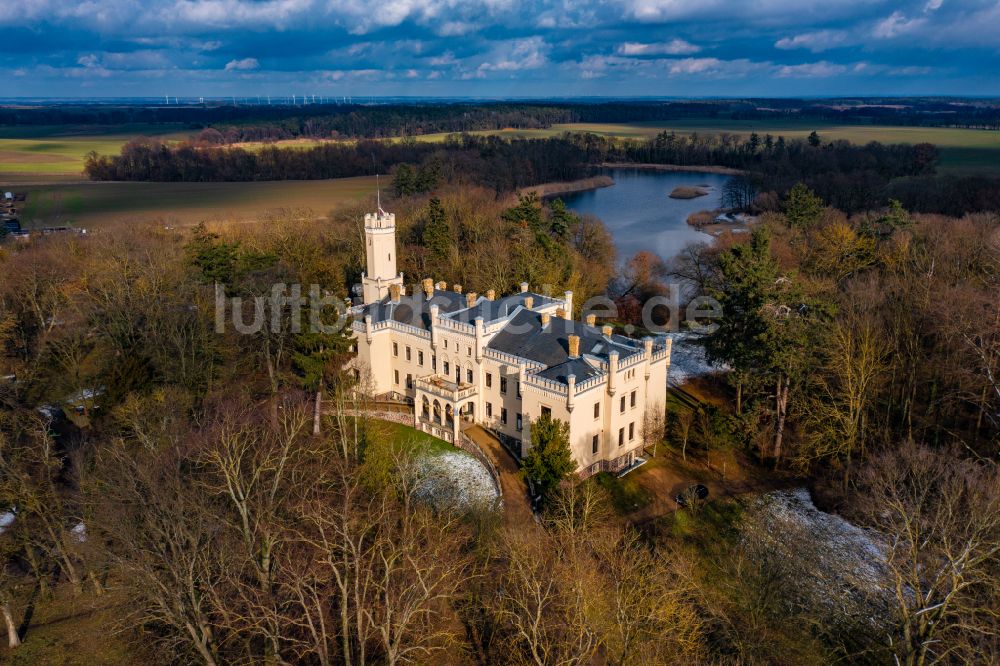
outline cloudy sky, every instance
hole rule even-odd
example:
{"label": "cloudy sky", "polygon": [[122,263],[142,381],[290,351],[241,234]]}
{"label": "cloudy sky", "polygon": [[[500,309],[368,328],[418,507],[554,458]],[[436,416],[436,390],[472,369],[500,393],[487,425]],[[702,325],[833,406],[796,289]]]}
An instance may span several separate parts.
{"label": "cloudy sky", "polygon": [[7,84],[0,96],[295,95],[540,96],[611,95],[676,96],[782,96],[858,94],[953,94],[1000,95],[1000,0],[93,0],[0,0],[4,36],[0,41],[0,67]]}

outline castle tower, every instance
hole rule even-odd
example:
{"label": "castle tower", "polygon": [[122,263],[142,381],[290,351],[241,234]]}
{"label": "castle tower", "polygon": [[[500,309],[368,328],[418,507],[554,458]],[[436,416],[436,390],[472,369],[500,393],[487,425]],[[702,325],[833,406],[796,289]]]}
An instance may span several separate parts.
{"label": "castle tower", "polygon": [[365,304],[375,303],[387,295],[391,284],[403,285],[403,275],[396,272],[395,216],[379,208],[377,213],[365,215],[366,272],[362,274],[363,296]]}

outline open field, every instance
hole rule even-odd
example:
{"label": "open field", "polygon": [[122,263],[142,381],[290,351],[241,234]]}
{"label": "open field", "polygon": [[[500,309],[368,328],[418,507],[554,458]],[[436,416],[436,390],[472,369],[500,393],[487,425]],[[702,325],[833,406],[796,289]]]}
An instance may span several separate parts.
{"label": "open field", "polygon": [[[797,118],[777,120],[739,120],[704,118],[691,118],[662,122],[558,124],[546,129],[528,130],[510,129],[472,132],[481,135],[495,135],[513,138],[539,138],[555,136],[567,131],[592,133],[623,138],[645,138],[666,130],[686,134],[713,134],[723,132],[746,135],[753,131],[792,138],[804,138],[815,129],[824,140],[842,139],[861,144],[876,141],[887,143],[933,143],[942,150],[941,172],[960,174],[983,173],[1000,174],[1000,131],[943,128],[860,125],[839,125]],[[117,154],[124,143],[138,136],[154,136],[168,140],[179,140],[189,137],[197,131],[178,125],[125,124],[118,126],[64,126],[0,127],[0,179],[12,182],[73,177],[81,175],[85,155],[92,150],[102,154]],[[281,147],[308,148],[324,143],[322,139],[293,139],[273,144]],[[418,141],[440,142],[448,136],[445,132],[414,137]],[[265,144],[245,143],[242,147],[252,150]]]}
{"label": "open field", "polygon": [[85,155],[92,151],[102,154],[117,154],[124,143],[138,136],[145,135],[170,140],[180,140],[193,134],[196,130],[185,129],[180,125],[123,124],[118,126],[46,126],[0,127],[0,180],[12,175],[42,177],[66,175],[81,176]]}
{"label": "open field", "polygon": [[374,176],[331,180],[203,183],[84,182],[19,185],[15,189],[28,195],[20,220],[23,226],[29,229],[44,226],[63,226],[92,227],[111,222],[161,220],[175,224],[194,224],[205,219],[221,218],[254,219],[267,210],[284,209],[309,209],[319,215],[326,215],[330,210],[359,200],[373,193],[376,186]]}
{"label": "open field", "polygon": [[[942,156],[940,171],[959,174],[983,173],[1000,174],[1000,132],[995,131],[930,127],[915,127],[856,125],[835,125],[822,122],[796,119],[761,121],[692,118],[673,121],[622,124],[612,123],[586,123],[556,124],[549,128],[536,130],[521,130],[509,129],[491,132],[474,132],[474,134],[493,134],[510,137],[527,138],[540,138],[558,135],[564,132],[589,132],[600,135],[627,138],[642,138],[652,136],[663,131],[675,131],[679,134],[715,134],[723,132],[745,135],[755,131],[761,134],[783,135],[787,138],[806,138],[811,131],[817,131],[823,140],[846,140],[859,144],[877,141],[884,143],[913,143],[930,142],[940,147]],[[417,138],[423,141],[443,141],[447,134],[430,134]]]}
{"label": "open field", "polygon": [[[845,140],[861,145],[874,141],[885,143],[933,143],[941,149],[941,172],[957,174],[1000,174],[1000,132],[987,130],[956,129],[952,128],[860,125],[840,125],[794,118],[762,121],[698,118],[672,121],[624,123],[580,123],[556,124],[546,129],[506,129],[469,132],[474,135],[493,135],[511,138],[543,138],[557,136],[565,132],[588,132],[604,136],[627,138],[647,138],[664,131],[675,131],[679,134],[716,134],[724,132],[746,136],[755,131],[761,134],[781,135],[789,139],[804,139],[815,129],[823,140]],[[319,139],[292,139],[274,144],[283,147],[309,148],[324,143]],[[431,142],[442,142],[451,134],[435,133],[412,137],[418,141]],[[264,144],[249,143],[241,145],[249,150]]]}

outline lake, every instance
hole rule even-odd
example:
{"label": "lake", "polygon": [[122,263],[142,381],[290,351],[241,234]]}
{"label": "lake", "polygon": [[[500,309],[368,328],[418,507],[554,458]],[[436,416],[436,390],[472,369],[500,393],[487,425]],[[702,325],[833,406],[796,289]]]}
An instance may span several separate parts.
{"label": "lake", "polygon": [[[721,174],[694,172],[674,172],[639,169],[618,168],[601,171],[616,180],[613,186],[582,192],[560,195],[568,208],[579,214],[590,214],[601,219],[612,235],[621,261],[626,261],[638,251],[649,250],[668,260],[679,254],[683,247],[692,242],[712,242],[713,236],[701,232],[686,223],[688,215],[697,211],[721,207],[722,187],[731,176]],[[695,199],[673,199],[668,196],[675,187],[706,185],[709,194]]]}

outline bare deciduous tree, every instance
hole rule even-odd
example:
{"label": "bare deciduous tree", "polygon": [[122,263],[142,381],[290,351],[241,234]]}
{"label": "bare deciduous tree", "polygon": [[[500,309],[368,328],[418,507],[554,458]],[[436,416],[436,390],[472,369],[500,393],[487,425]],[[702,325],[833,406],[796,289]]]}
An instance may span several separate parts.
{"label": "bare deciduous tree", "polygon": [[866,499],[864,516],[869,523],[888,538],[887,562],[894,580],[898,633],[890,639],[897,662],[909,666],[957,661],[995,661],[1000,587],[1000,476],[994,464],[961,459],[954,450],[937,451],[909,443],[898,450],[882,454],[861,474],[860,489]]}

